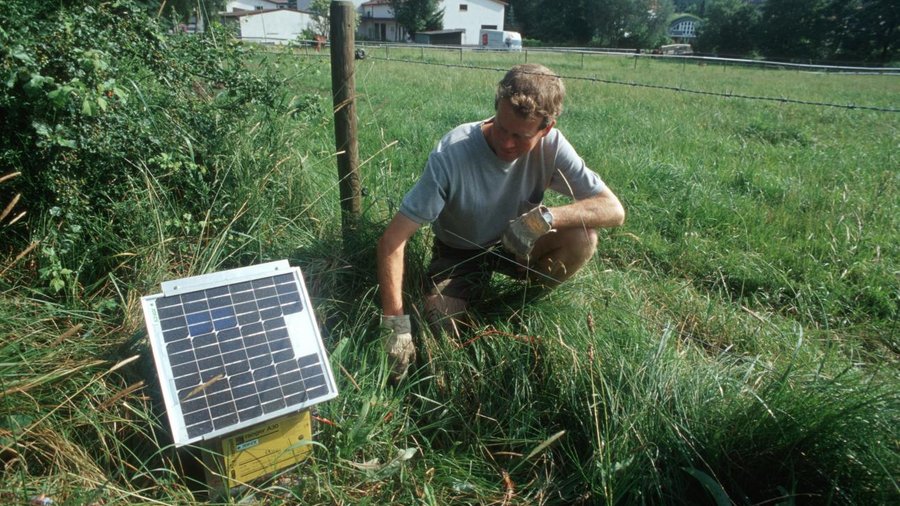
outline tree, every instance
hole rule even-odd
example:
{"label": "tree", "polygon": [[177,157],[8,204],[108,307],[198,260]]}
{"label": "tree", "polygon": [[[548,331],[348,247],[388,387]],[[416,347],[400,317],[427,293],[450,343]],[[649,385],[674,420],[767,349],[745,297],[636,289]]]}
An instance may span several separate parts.
{"label": "tree", "polygon": [[761,18],[761,31],[759,41],[760,48],[768,58],[785,58],[822,59],[828,55],[826,33],[832,21],[825,18],[826,0],[780,0],[763,3]]}
{"label": "tree", "polygon": [[569,0],[565,2],[559,2],[555,0],[539,0],[529,5],[531,18],[526,25],[529,30],[529,36],[548,42],[555,42],[585,44],[591,40],[594,31],[593,16],[590,15],[592,0]]}
{"label": "tree", "polygon": [[540,24],[541,16],[539,15],[540,9],[540,0],[510,0],[508,9],[508,13],[513,19],[513,24],[523,37],[537,39],[536,29]]}
{"label": "tree", "polygon": [[745,56],[753,52],[756,48],[757,33],[759,25],[760,12],[756,6],[741,0],[709,0],[705,6],[706,18],[700,27],[696,43],[698,51],[731,56]]}
{"label": "tree", "polygon": [[[219,12],[225,9],[226,0],[169,0],[158,2],[157,13],[166,19],[173,19],[177,22],[193,22],[197,23],[198,28],[206,26],[212,20],[216,20],[218,11]],[[149,2],[148,7],[153,7],[154,2]]]}
{"label": "tree", "polygon": [[412,36],[416,33],[431,30],[438,30],[442,28],[443,13],[443,9],[438,9],[438,0],[390,0],[390,2],[395,18],[400,25],[404,27],[408,34]]}
{"label": "tree", "polygon": [[885,64],[897,58],[900,47],[900,5],[894,0],[831,0],[828,13],[829,20],[837,20],[830,27],[833,53],[834,57],[866,61],[874,61]]}
{"label": "tree", "polygon": [[331,0],[312,0],[308,8],[311,13],[312,22],[309,27],[309,39],[313,39],[317,36],[329,37],[330,31],[330,6]]}
{"label": "tree", "polygon": [[614,47],[645,48],[658,46],[664,37],[666,26],[666,21],[673,9],[671,0],[593,0],[591,12],[595,22],[595,43],[602,46]]}

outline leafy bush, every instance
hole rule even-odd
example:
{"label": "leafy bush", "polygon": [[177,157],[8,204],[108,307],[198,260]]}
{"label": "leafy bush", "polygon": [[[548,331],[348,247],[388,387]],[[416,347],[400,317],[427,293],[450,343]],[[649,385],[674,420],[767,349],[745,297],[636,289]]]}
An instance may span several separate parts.
{"label": "leafy bush", "polygon": [[174,198],[175,206],[161,211],[162,225],[177,230],[197,225],[214,198],[224,205],[229,198],[211,190],[225,175],[218,161],[247,111],[270,108],[277,103],[277,84],[246,70],[246,52],[222,26],[212,26],[204,35],[166,34],[159,21],[130,1],[99,3],[82,1],[51,7],[23,0],[15,0],[0,12],[0,24],[8,29],[0,32],[0,163],[22,174],[0,188],[0,201],[6,202],[21,192],[20,207],[28,211],[28,218],[5,232],[4,246],[19,249],[35,235],[42,240],[37,273],[45,290],[56,293],[66,286],[74,290],[104,276],[115,255],[121,252],[122,238],[146,227],[134,226],[142,196],[133,183],[149,172]]}

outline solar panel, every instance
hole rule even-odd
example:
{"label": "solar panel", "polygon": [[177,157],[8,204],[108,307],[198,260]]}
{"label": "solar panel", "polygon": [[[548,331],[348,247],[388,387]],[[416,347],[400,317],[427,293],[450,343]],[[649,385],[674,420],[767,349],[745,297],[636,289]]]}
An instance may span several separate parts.
{"label": "solar panel", "polygon": [[163,293],[142,297],[142,306],[169,421],[175,442],[179,446],[220,436],[337,397],[337,390],[300,270],[284,260],[161,283]]}

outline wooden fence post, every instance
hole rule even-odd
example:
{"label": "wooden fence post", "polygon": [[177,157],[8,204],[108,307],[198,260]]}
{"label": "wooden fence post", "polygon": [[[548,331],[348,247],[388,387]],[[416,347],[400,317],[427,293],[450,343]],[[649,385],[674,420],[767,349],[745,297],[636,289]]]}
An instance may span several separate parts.
{"label": "wooden fence post", "polygon": [[354,68],[354,25],[354,5],[348,1],[335,1],[330,4],[331,25],[330,29],[332,82],[336,142],[343,235],[345,246],[355,229],[360,215],[361,205],[360,179],[358,171],[359,166]]}

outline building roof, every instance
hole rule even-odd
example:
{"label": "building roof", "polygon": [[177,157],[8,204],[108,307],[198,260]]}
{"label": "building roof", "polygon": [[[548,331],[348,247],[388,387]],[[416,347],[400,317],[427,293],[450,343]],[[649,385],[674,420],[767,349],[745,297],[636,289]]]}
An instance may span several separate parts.
{"label": "building roof", "polygon": [[438,35],[458,33],[462,33],[466,31],[465,29],[445,29],[447,30],[442,30],[424,31],[416,32],[417,34],[434,35]]}
{"label": "building roof", "polygon": [[686,20],[690,20],[701,23],[702,19],[695,15],[688,13],[674,13],[668,17],[667,21],[667,25],[671,25],[673,23],[677,21]]}
{"label": "building roof", "polygon": [[[387,5],[392,2],[389,0],[371,0],[360,5],[362,6],[368,6]],[[508,1],[498,0],[487,0],[492,1],[496,3],[503,4],[504,6],[508,5]]]}
{"label": "building roof", "polygon": [[222,12],[218,14],[224,18],[236,18],[276,12],[293,12],[311,15],[312,13],[303,10],[286,8],[276,8],[278,9],[248,10],[244,10],[236,9],[232,12]]}

